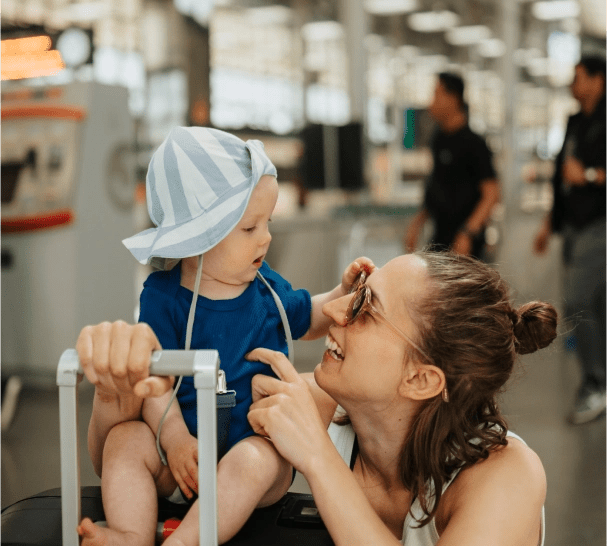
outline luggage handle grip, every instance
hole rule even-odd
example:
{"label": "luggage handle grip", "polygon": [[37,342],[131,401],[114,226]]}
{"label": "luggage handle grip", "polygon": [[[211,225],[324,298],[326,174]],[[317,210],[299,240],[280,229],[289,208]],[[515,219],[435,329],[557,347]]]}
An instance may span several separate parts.
{"label": "luggage handle grip", "polygon": [[[150,375],[176,375],[193,376],[197,395],[198,448],[199,458],[198,473],[199,491],[206,491],[205,495],[199,495],[199,510],[200,546],[217,546],[217,478],[216,474],[217,456],[216,390],[219,370],[219,356],[216,350],[183,351],[179,350],[165,350],[152,352],[150,371]],[[57,384],[59,388],[59,406],[60,425],[62,528],[64,546],[79,546],[79,537],[76,530],[81,518],[80,479],[77,398],[77,387],[83,375],[76,349],[66,349],[60,359],[57,372]]]}

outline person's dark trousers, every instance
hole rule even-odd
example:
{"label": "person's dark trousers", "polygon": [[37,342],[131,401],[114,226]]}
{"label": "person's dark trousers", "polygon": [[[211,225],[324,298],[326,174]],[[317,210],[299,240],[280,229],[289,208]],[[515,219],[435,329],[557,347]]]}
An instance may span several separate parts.
{"label": "person's dark trousers", "polygon": [[606,228],[605,217],[579,230],[566,225],[563,231],[564,247],[564,293],[566,318],[570,319],[575,328],[576,346],[583,374],[583,384],[605,391],[606,371],[606,325],[605,321],[606,289]]}

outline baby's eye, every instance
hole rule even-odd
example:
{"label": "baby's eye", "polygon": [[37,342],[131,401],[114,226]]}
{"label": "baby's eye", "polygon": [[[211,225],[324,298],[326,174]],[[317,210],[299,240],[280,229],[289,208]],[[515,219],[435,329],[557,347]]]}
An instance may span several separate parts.
{"label": "baby's eye", "polygon": [[249,233],[254,231],[256,227],[257,226],[253,226],[251,227],[242,229],[244,230],[244,231]]}

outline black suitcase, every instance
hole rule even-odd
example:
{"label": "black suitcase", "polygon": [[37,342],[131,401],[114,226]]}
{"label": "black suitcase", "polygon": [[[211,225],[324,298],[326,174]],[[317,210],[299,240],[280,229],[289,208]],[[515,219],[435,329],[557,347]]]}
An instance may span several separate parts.
{"label": "black suitcase", "polygon": [[[82,376],[76,352],[70,349],[62,354],[57,375],[60,397],[61,472],[62,488],[49,490],[17,502],[2,510],[1,525],[1,546],[77,546],[79,542],[75,529],[81,518],[87,516],[96,522],[105,521],[99,486],[79,486],[79,450],[77,432],[77,386]],[[159,351],[153,354],[151,372],[157,375],[194,375],[198,401],[198,416],[199,461],[209,461],[207,465],[199,464],[199,489],[210,493],[199,498],[200,545],[217,545],[216,509],[217,409],[215,391],[217,383],[219,360],[217,351]],[[331,546],[333,542],[318,513],[311,495],[288,492],[279,502],[269,507],[256,510],[238,534],[226,544],[233,546],[267,546],[278,545],[301,546]],[[174,504],[159,498],[159,523],[171,518],[183,519],[188,506]]]}
{"label": "black suitcase", "polygon": [[[269,507],[256,510],[242,529],[227,545],[232,546],[265,546],[278,545],[301,546],[332,546],[333,543],[317,512],[311,495],[296,493],[288,493],[279,502]],[[3,546],[59,546],[63,545],[61,523],[61,491],[58,487],[16,502],[2,510],[1,530]],[[100,486],[84,486],[81,491],[82,517],[89,517],[94,521],[105,521],[101,499]],[[183,518],[188,507],[171,503],[165,499],[159,499],[159,525],[170,518]]]}

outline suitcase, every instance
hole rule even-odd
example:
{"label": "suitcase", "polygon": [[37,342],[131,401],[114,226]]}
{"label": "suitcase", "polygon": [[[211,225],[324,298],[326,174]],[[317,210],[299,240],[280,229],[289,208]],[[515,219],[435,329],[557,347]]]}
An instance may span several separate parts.
{"label": "suitcase", "polygon": [[[53,489],[17,502],[2,511],[2,530],[1,545],[6,546],[38,545],[43,546],[78,546],[80,541],[75,529],[82,517],[87,516],[94,521],[105,521],[99,486],[80,487],[79,444],[77,433],[77,386],[83,376],[75,349],[67,349],[61,357],[57,374],[57,383],[59,387],[61,454],[61,489]],[[217,546],[217,408],[223,405],[215,399],[219,372],[219,356],[216,350],[194,351],[158,351],[153,353],[150,371],[155,375],[194,375],[198,410],[199,490],[208,493],[199,497],[200,546]],[[333,543],[318,513],[311,495],[288,493],[279,502],[269,507],[256,510],[242,529],[228,544],[232,546],[310,545],[329,546]],[[183,518],[188,506],[174,504],[159,498],[159,522],[172,517]]]}

